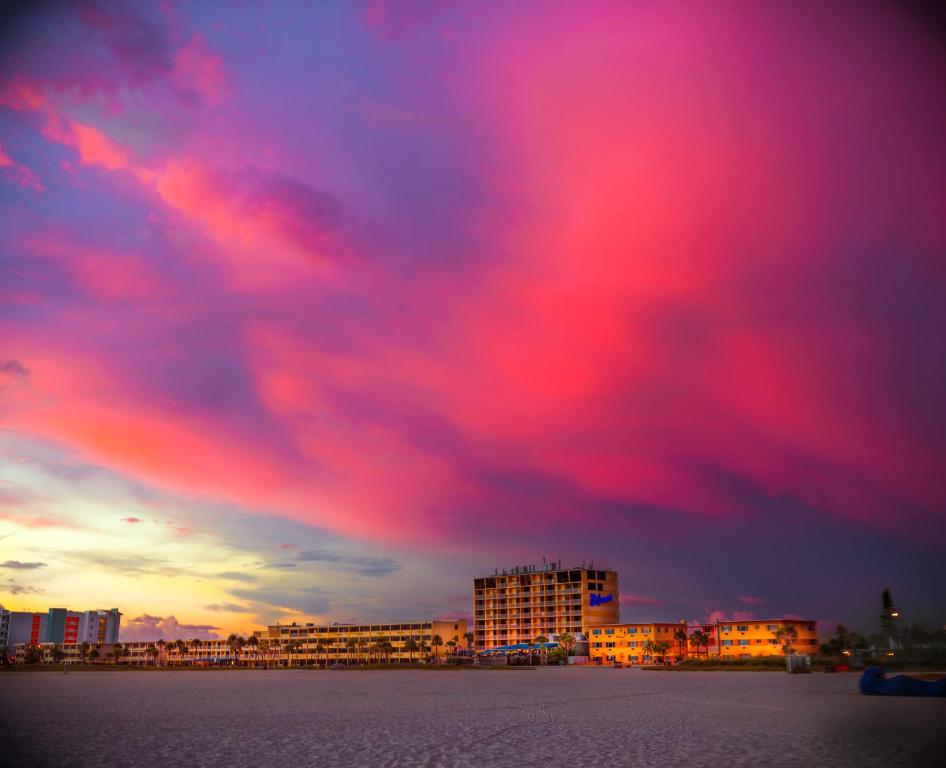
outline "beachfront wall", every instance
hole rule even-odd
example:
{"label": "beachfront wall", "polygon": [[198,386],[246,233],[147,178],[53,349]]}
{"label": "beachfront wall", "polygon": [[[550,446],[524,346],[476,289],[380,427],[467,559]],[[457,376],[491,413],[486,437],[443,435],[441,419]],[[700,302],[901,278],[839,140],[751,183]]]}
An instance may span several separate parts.
{"label": "beachfront wall", "polygon": [[[763,656],[782,655],[786,640],[777,633],[787,626],[793,627],[798,637],[790,644],[793,653],[813,654],[818,653],[817,622],[809,620],[769,619],[690,626],[679,623],[623,623],[591,628],[590,656],[593,663],[625,663],[642,664],[701,658],[744,659]],[[657,657],[646,650],[648,641],[670,643],[665,655]],[[697,629],[706,633],[709,642],[698,649],[690,639]],[[682,628],[687,632],[688,640],[682,647],[675,635]]]}
{"label": "beachfront wall", "polygon": [[524,566],[474,579],[474,626],[476,650],[482,651],[499,646],[533,642],[539,636],[549,637],[563,633],[587,635],[590,627],[618,621],[619,590],[617,573],[613,571],[578,568],[563,569],[547,566]]}

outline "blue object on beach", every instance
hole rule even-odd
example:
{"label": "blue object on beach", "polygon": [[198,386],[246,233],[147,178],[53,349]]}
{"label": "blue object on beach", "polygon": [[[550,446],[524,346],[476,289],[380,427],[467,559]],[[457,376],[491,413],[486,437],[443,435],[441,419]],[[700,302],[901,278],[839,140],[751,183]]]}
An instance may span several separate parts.
{"label": "blue object on beach", "polygon": [[926,681],[902,675],[887,678],[882,667],[872,666],[865,670],[860,680],[861,693],[869,695],[909,696],[932,697],[946,697],[946,676],[936,681]]}

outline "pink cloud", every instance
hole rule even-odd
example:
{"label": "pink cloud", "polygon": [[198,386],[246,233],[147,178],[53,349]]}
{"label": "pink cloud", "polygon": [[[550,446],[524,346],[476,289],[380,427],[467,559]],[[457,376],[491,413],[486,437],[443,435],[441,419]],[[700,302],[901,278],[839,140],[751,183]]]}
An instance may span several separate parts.
{"label": "pink cloud", "polygon": [[40,87],[30,83],[21,75],[14,75],[0,91],[0,106],[5,106],[18,111],[37,111],[43,108],[46,102],[45,97]]}
{"label": "pink cloud", "polygon": [[0,172],[4,177],[12,180],[21,186],[31,188],[38,191],[42,191],[43,187],[36,176],[30,169],[23,165],[14,161],[5,151],[1,143],[0,146]]}
{"label": "pink cloud", "polygon": [[333,199],[297,180],[279,173],[250,168],[237,171],[214,170],[190,159],[171,163],[156,175],[156,189],[163,201],[202,228],[220,248],[218,253],[228,266],[231,277],[237,286],[257,291],[281,287],[311,276],[331,277],[332,261],[339,248],[334,232],[338,215],[337,205]]}
{"label": "pink cloud", "polygon": [[170,640],[182,639],[189,640],[194,638],[205,639],[219,639],[220,635],[214,630],[220,630],[216,626],[208,625],[180,623],[175,616],[160,617],[144,614],[134,618],[123,620],[120,631],[120,641],[127,642],[154,641],[159,639]]}
{"label": "pink cloud", "polygon": [[135,524],[143,522],[142,518],[134,517],[130,517],[122,518],[121,521],[122,522],[130,524]]}
{"label": "pink cloud", "polygon": [[736,598],[738,603],[749,605],[755,605],[762,604],[766,602],[765,598],[747,595],[743,595]]}
{"label": "pink cloud", "polygon": [[625,605],[659,605],[660,601],[652,597],[642,595],[622,594],[620,596],[620,604]]}
{"label": "pink cloud", "polygon": [[196,34],[191,39],[188,44],[179,50],[174,58],[174,68],[171,79],[181,89],[194,89],[210,106],[218,106],[230,96],[231,90],[221,57],[209,50],[202,35]]}
{"label": "pink cloud", "polygon": [[76,281],[89,295],[104,299],[154,299],[166,294],[168,289],[143,257],[136,253],[80,243],[61,232],[50,232],[34,236],[22,242],[21,247],[26,251],[54,260],[65,270],[71,274]]}
{"label": "pink cloud", "polygon": [[754,613],[745,611],[735,611],[730,614],[721,610],[709,611],[706,616],[702,621],[696,623],[714,624],[718,622],[733,621],[749,621],[754,619]]}

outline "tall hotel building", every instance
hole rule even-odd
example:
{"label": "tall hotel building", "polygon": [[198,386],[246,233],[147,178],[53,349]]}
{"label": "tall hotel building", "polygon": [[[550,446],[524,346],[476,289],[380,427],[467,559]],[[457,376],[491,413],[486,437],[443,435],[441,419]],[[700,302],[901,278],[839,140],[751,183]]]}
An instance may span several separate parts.
{"label": "tall hotel building", "polygon": [[564,632],[587,635],[591,626],[616,623],[619,616],[618,574],[614,571],[579,568],[563,569],[552,564],[541,566],[522,566],[474,579],[474,646],[479,651],[499,646],[533,642],[536,637],[543,635],[550,638]]}

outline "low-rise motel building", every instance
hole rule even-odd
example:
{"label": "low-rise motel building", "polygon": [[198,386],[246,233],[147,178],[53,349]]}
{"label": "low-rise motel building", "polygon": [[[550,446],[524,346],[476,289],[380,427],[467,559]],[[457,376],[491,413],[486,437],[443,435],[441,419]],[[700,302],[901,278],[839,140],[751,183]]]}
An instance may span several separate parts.
{"label": "low-rise motel building", "polygon": [[763,656],[783,655],[786,642],[782,634],[788,626],[794,629],[795,636],[791,643],[792,650],[799,653],[814,654],[818,652],[817,621],[781,618],[774,619],[738,621],[699,625],[665,622],[617,623],[592,627],[590,636],[589,655],[592,664],[617,663],[643,664],[703,658],[744,659]]}
{"label": "low-rise motel building", "polygon": [[562,568],[560,562],[540,565],[525,565],[503,570],[496,569],[492,575],[474,578],[474,646],[477,651],[488,651],[493,648],[533,642],[540,636],[551,638],[567,632],[574,637],[587,636],[591,627],[618,622],[619,618],[619,597],[618,574],[614,571],[593,568],[593,563],[580,567]]}
{"label": "low-rise motel building", "polygon": [[63,663],[78,663],[90,660],[101,663],[117,661],[113,653],[118,647],[122,664],[168,666],[181,665],[220,666],[265,664],[275,666],[322,666],[338,664],[349,665],[381,661],[392,664],[405,664],[425,658],[444,659],[449,656],[471,652],[466,620],[456,619],[376,624],[278,624],[253,633],[251,641],[238,647],[227,639],[190,639],[92,644],[84,648],[82,643],[18,643],[14,647],[16,661],[25,661],[30,646],[38,647],[44,663],[55,662],[54,651],[61,653]]}
{"label": "low-rise motel building", "polygon": [[425,621],[376,624],[277,624],[254,634],[260,643],[265,642],[268,646],[284,647],[291,642],[295,644],[294,661],[304,665],[323,663],[360,663],[381,655],[386,663],[409,663],[425,656],[440,658],[460,652],[472,652],[466,619],[434,619]]}

